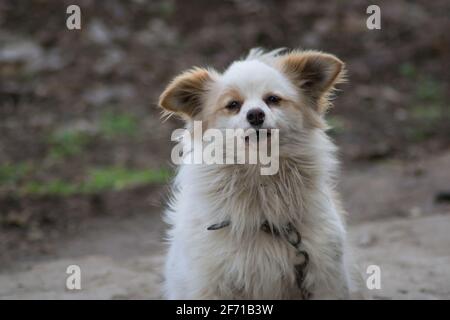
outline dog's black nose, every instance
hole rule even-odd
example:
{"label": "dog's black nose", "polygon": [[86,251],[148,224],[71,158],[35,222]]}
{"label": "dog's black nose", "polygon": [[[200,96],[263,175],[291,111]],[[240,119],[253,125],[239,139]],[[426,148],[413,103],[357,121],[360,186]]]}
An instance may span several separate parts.
{"label": "dog's black nose", "polygon": [[258,126],[262,124],[263,123],[265,118],[265,114],[261,109],[257,108],[256,108],[248,111],[247,115],[247,119],[250,124],[254,126]]}

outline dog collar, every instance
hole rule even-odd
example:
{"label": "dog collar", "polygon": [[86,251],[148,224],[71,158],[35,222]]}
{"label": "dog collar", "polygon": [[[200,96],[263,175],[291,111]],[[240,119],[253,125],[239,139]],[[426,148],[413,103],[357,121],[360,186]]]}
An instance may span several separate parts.
{"label": "dog collar", "polygon": [[[309,262],[309,256],[306,251],[301,249],[301,243],[302,239],[300,233],[291,222],[281,228],[275,226],[270,224],[266,219],[261,226],[261,230],[267,233],[277,237],[281,237],[287,241],[295,250],[297,259],[296,263],[294,266],[296,274],[296,281],[301,293],[303,299],[309,299],[311,296],[311,292],[304,288],[303,284],[305,276],[305,270]],[[207,228],[208,231],[212,231],[222,229],[231,225],[231,220],[226,220],[212,225]]]}

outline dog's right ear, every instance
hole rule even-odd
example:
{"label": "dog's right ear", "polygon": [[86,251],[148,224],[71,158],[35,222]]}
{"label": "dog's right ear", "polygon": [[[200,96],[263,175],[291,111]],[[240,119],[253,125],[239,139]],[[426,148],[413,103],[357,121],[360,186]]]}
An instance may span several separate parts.
{"label": "dog's right ear", "polygon": [[173,79],[161,95],[159,101],[159,106],[169,112],[174,113],[191,118],[197,114],[201,109],[204,97],[205,94],[213,80],[209,71],[202,68],[195,68],[185,72]]}
{"label": "dog's right ear", "polygon": [[322,113],[326,108],[326,103],[317,103],[323,100],[327,100],[329,93],[333,91],[335,84],[345,81],[345,71],[343,62],[333,55],[315,51],[293,51],[280,57],[279,62],[282,70],[290,79],[294,85],[298,88],[317,105],[315,109]]}

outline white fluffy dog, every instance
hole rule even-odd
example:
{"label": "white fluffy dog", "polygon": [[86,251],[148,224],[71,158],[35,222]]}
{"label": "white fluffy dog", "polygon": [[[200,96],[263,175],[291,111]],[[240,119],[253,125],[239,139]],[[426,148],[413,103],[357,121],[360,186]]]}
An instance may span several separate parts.
{"label": "white fluffy dog", "polygon": [[170,244],[165,271],[165,294],[169,299],[345,299],[350,297],[353,265],[349,259],[344,218],[335,189],[333,178],[337,164],[334,145],[327,136],[324,114],[330,104],[330,96],[335,84],[343,80],[344,64],[335,56],[314,51],[296,51],[284,52],[277,50],[267,53],[255,48],[245,59],[234,62],[223,74],[211,69],[194,68],[176,77],[161,95],[159,105],[170,114],[177,114],[185,119],[187,130],[192,130],[194,121],[201,121],[204,128],[279,129],[279,171],[273,175],[260,175],[259,164],[212,164],[180,165],[174,184],[174,194],[166,217],[171,227],[169,234]]}

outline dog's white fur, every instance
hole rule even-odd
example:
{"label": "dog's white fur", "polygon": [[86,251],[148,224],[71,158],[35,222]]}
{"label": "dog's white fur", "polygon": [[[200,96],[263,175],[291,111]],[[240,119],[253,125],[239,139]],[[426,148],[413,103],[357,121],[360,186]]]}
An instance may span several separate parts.
{"label": "dog's white fur", "polygon": [[[310,257],[303,286],[312,293],[312,298],[348,298],[352,287],[351,272],[353,265],[350,261],[343,213],[334,189],[333,177],[336,170],[336,148],[325,133],[324,111],[329,103],[329,94],[335,83],[342,79],[343,65],[335,56],[310,51],[304,52],[298,51],[282,54],[277,51],[266,53],[253,49],[246,59],[235,62],[222,74],[210,69],[194,69],[176,78],[161,96],[160,105],[168,111],[182,115],[189,130],[194,120],[203,120],[209,128],[249,128],[245,116],[246,110],[255,106],[261,107],[266,113],[265,128],[280,128],[280,155],[279,172],[271,176],[260,175],[259,165],[180,165],[174,184],[174,194],[166,216],[171,227],[169,234],[170,245],[165,271],[165,296],[171,299],[296,299],[302,297],[296,283],[294,266],[295,252],[283,239],[261,231],[260,227],[265,220],[276,226],[283,226],[290,221],[302,235],[302,247]],[[240,111],[236,114],[225,113],[219,104],[220,96],[231,87],[239,92],[243,101]],[[263,99],[267,92],[275,93],[287,102],[279,107],[270,107]],[[226,220],[232,221],[229,227],[213,231],[207,231],[208,226]]]}

